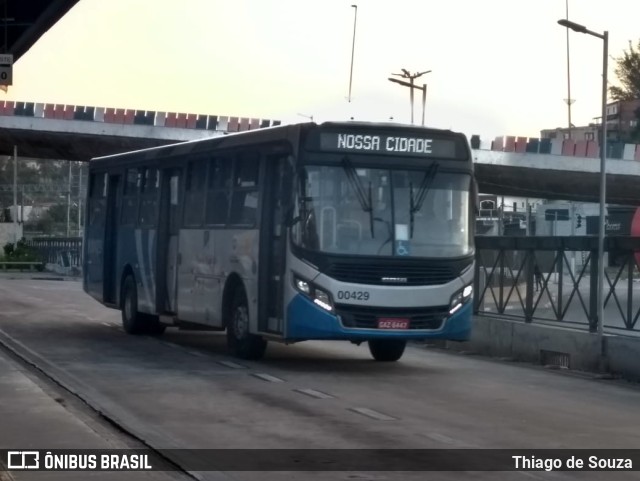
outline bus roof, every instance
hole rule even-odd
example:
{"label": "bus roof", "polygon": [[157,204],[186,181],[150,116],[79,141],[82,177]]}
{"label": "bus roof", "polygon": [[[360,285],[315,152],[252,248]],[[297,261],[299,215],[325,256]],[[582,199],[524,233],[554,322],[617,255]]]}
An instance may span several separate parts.
{"label": "bus roof", "polygon": [[226,147],[231,148],[243,145],[282,141],[297,142],[303,130],[341,128],[349,127],[358,130],[372,129],[377,130],[397,130],[434,133],[449,137],[467,138],[464,134],[448,130],[388,122],[344,121],[328,121],[319,124],[314,122],[305,122],[262,128],[254,130],[224,134],[209,138],[199,139],[115,154],[92,158],[90,163],[95,165],[152,160],[157,158],[172,157],[203,152],[215,147]]}

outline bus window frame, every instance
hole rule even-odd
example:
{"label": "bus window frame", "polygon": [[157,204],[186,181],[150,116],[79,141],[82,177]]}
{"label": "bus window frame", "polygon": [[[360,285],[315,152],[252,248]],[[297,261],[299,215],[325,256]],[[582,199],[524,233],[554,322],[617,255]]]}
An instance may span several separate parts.
{"label": "bus window frame", "polygon": [[[195,229],[202,228],[206,225],[205,222],[207,195],[207,183],[209,172],[209,163],[207,155],[199,155],[183,158],[184,162],[182,171],[184,179],[182,182],[182,187],[178,186],[178,196],[182,188],[182,218],[180,224],[180,228],[189,229]],[[201,195],[200,205],[205,204],[205,208],[200,209],[199,219],[198,222],[190,222],[188,215],[188,208],[191,201],[189,194],[191,193],[190,186],[190,168],[201,163],[204,164],[204,174],[202,177],[201,191],[192,193]]]}
{"label": "bus window frame", "polygon": [[[203,226],[210,229],[258,229],[260,220],[260,207],[263,203],[261,198],[263,187],[262,173],[265,156],[265,150],[270,146],[266,145],[255,144],[240,148],[213,150],[207,154],[207,172],[205,186],[205,205]],[[254,218],[252,223],[232,222],[232,209],[234,194],[243,192],[248,193],[255,193],[257,197],[257,203]],[[239,158],[248,155],[254,155],[258,164],[254,186],[236,186]],[[225,217],[223,222],[215,223],[209,221],[209,211],[211,207],[211,197],[222,193],[226,194],[227,204]],[[212,188],[213,162],[219,158],[228,159],[232,168],[227,171],[230,175],[226,178],[228,182],[222,187],[218,185]]]}
{"label": "bus window frame", "polygon": [[[123,181],[118,194],[121,199],[121,203],[120,207],[121,211],[118,216],[119,220],[119,225],[124,226],[130,226],[137,227],[139,219],[139,209],[141,176],[140,169],[143,167],[140,165],[126,166],[123,172]],[[134,171],[136,175],[135,189],[133,193],[130,193],[129,188],[129,171]],[[133,199],[133,203],[130,205],[126,202]]]}
{"label": "bus window frame", "polygon": [[[138,209],[137,226],[145,228],[153,228],[157,226],[159,219],[159,199],[161,180],[161,170],[156,163],[149,163],[139,167],[143,172],[138,198]],[[148,219],[142,219],[143,209],[144,202],[152,200],[154,205],[153,212]],[[148,184],[147,180],[151,178],[148,173],[154,170],[156,174],[155,185],[151,191],[148,188]]]}
{"label": "bus window frame", "polygon": [[[251,146],[245,149],[237,149],[233,158],[233,166],[229,198],[227,225],[232,228],[258,229],[260,224],[260,208],[262,204],[263,184],[262,166],[265,158],[264,149],[259,146]],[[253,219],[251,223],[243,222],[234,222],[233,218],[234,198],[237,194],[241,194],[244,193],[243,202],[243,206],[238,210],[243,210],[246,206],[246,194],[255,194],[256,198],[256,204]],[[255,182],[253,186],[248,186],[236,185],[238,179],[240,158],[247,157],[253,157],[253,161],[257,163]]]}
{"label": "bus window frame", "polygon": [[[224,229],[229,227],[229,218],[231,202],[231,186],[234,176],[234,164],[235,162],[234,151],[226,150],[221,151],[214,151],[210,152],[207,162],[207,175],[205,189],[205,207],[204,224],[207,228],[216,229]],[[209,219],[212,197],[217,194],[224,194],[226,201],[226,208],[222,222],[210,222]],[[214,169],[212,164],[218,159],[226,159],[231,168],[227,170],[228,176],[224,180],[224,184],[222,187],[218,186],[212,186],[212,178]]]}

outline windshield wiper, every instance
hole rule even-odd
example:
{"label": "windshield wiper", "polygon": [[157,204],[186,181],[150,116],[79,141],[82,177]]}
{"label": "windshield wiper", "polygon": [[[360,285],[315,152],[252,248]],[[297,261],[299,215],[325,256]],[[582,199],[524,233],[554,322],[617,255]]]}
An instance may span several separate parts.
{"label": "windshield wiper", "polygon": [[417,197],[414,201],[413,190],[413,186],[410,182],[409,196],[410,204],[410,238],[413,238],[414,222],[414,214],[419,211],[420,211],[426,198],[428,192],[439,168],[439,164],[437,162],[433,162],[429,168],[425,173],[417,193]]}
{"label": "windshield wiper", "polygon": [[372,204],[372,183],[369,181],[368,192],[367,194],[358,176],[356,170],[347,156],[342,159],[343,169],[347,177],[353,188],[363,211],[369,213],[370,229],[372,240],[374,237],[374,222]]}

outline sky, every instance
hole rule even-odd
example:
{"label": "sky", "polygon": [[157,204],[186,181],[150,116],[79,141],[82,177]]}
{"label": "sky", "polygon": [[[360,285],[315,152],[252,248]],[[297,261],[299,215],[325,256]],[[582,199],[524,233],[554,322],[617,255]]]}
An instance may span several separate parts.
{"label": "sky", "polygon": [[[479,135],[487,141],[499,135],[538,136],[542,128],[567,127],[567,34],[556,20],[565,17],[567,1],[570,19],[597,32],[609,31],[609,82],[616,84],[614,59],[640,40],[640,0],[182,0],[82,0],[31,48],[14,66],[13,83],[6,94],[0,91],[0,100],[10,100],[276,119],[289,122],[337,120],[410,121],[409,89],[387,80],[403,67],[411,72],[432,70],[417,82],[427,84],[426,125]],[[570,31],[571,107],[573,125],[587,125],[601,110],[603,41],[595,37]],[[421,123],[422,107],[420,91],[416,91],[415,122]],[[355,22],[356,27],[350,103],[348,99]]]}

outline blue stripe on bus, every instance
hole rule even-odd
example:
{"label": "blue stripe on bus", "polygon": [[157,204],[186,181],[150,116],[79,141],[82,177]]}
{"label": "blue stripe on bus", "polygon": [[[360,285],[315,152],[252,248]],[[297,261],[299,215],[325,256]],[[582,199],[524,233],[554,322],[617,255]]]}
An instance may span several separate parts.
{"label": "blue stripe on bus", "polygon": [[364,340],[380,338],[427,339],[443,339],[463,341],[469,339],[471,333],[472,313],[472,302],[469,302],[447,320],[443,328],[436,332],[418,332],[410,330],[398,331],[371,329],[351,329],[343,327],[336,316],[317,306],[308,298],[299,293],[289,304],[287,308],[287,340]]}

